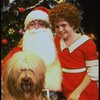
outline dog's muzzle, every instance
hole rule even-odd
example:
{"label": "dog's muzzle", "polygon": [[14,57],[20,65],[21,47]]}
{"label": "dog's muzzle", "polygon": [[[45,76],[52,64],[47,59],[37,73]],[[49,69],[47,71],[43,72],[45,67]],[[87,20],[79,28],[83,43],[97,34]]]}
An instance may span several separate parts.
{"label": "dog's muzzle", "polygon": [[32,87],[33,83],[31,78],[26,76],[27,77],[22,78],[21,81],[21,87],[24,92],[30,92]]}

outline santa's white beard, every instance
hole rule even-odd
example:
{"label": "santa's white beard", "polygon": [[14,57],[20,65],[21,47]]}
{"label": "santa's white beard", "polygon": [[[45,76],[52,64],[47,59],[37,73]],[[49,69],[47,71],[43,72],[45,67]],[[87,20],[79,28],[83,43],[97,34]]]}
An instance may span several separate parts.
{"label": "santa's white beard", "polygon": [[[53,38],[53,34],[49,28],[39,28],[41,29],[36,29],[28,30],[26,31],[23,37],[23,50],[26,51],[32,52],[37,55],[43,60],[47,67],[46,75],[45,84],[45,88],[49,88],[48,89],[57,91],[61,89],[61,80],[62,78],[61,73],[61,69],[59,61],[57,55],[56,49]],[[55,83],[56,81],[56,85]]]}
{"label": "santa's white beard", "polygon": [[23,40],[23,50],[28,51],[34,52],[35,54],[41,57],[44,61],[46,65],[48,65],[52,63],[56,57],[56,50],[53,40],[53,35],[50,29],[40,28],[41,29],[37,29],[27,30],[24,35]]}

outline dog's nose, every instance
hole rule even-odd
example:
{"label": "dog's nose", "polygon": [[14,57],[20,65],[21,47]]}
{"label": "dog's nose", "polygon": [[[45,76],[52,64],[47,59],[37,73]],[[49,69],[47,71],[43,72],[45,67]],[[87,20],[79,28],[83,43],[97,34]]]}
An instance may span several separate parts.
{"label": "dog's nose", "polygon": [[26,84],[30,83],[31,82],[31,78],[25,77],[26,78],[22,78],[22,82]]}
{"label": "dog's nose", "polygon": [[32,79],[28,77],[24,77],[26,78],[22,78],[21,81],[21,87],[23,91],[28,92],[31,90],[32,84]]}

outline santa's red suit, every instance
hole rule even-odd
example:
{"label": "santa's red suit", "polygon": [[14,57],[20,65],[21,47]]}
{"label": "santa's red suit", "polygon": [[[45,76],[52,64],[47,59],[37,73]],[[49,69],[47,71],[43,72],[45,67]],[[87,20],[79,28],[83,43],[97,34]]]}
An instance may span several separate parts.
{"label": "santa's red suit", "polygon": [[21,46],[17,46],[13,48],[2,61],[1,63],[2,71],[2,78],[4,78],[4,67],[3,67],[6,62],[17,52],[22,51],[22,47]]}

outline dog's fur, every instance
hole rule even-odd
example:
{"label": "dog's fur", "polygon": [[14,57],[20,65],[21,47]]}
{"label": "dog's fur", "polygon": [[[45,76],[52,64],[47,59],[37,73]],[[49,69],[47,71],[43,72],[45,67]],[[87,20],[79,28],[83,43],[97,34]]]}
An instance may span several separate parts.
{"label": "dog's fur", "polygon": [[26,52],[19,52],[17,53],[16,53],[11,57],[5,65],[4,79],[3,90],[3,100],[46,100],[48,99],[43,99],[42,94],[41,94],[42,92],[43,87],[44,89],[45,73],[45,65],[43,61],[42,61],[40,57],[37,56],[32,53]]}

